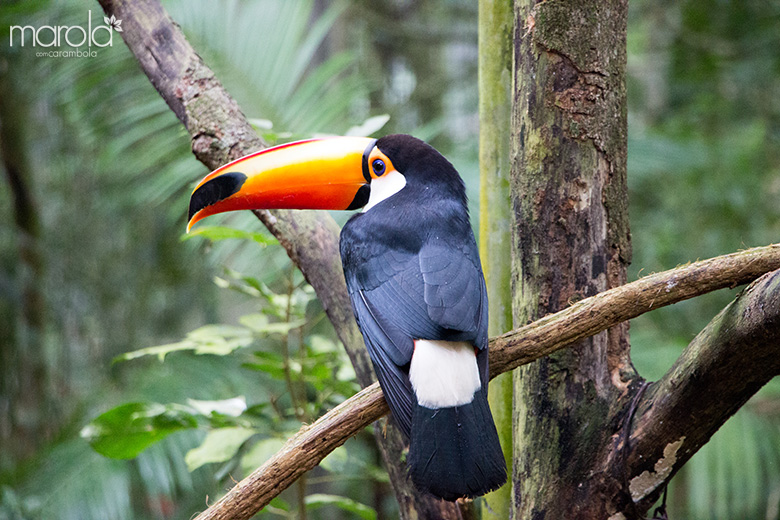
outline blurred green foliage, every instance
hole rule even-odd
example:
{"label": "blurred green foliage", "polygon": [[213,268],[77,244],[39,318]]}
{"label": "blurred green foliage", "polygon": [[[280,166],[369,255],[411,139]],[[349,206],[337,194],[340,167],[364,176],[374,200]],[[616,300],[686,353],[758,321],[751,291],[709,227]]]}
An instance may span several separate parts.
{"label": "blurred green foliage", "polygon": [[[258,381],[254,371],[241,368],[241,360],[210,356],[174,356],[163,365],[136,362],[134,367],[110,366],[111,359],[147,345],[180,339],[194,324],[235,320],[234,308],[245,308],[250,300],[245,292],[221,291],[211,280],[217,265],[250,266],[259,283],[272,283],[289,271],[289,261],[279,248],[256,249],[274,241],[262,234],[210,230],[212,240],[181,240],[189,190],[206,171],[190,154],[188,136],[115,34],[114,45],[84,59],[60,59],[36,56],[34,48],[9,48],[7,37],[0,40],[0,73],[13,82],[14,102],[27,109],[11,126],[5,116],[1,123],[24,133],[30,166],[21,174],[42,223],[37,237],[14,225],[17,202],[8,190],[1,190],[0,261],[0,352],[8,363],[0,363],[0,445],[0,518],[72,517],[77,518],[186,518],[202,506],[202,496],[216,495],[228,473],[212,466],[181,474],[185,456],[203,440],[192,432],[179,433],[144,451],[129,463],[87,462],[94,459],[85,442],[74,440],[87,418],[128,400],[139,403],[102,416],[92,434],[122,426],[133,445],[103,442],[101,448],[128,457],[174,430],[193,427],[200,416],[188,412],[192,399],[222,400],[246,394],[254,404],[268,399],[268,382]],[[271,69],[280,90],[261,105],[244,105],[247,114],[274,118],[277,129],[299,124],[301,113],[317,115],[295,131],[341,133],[363,119],[343,107],[366,98],[366,92],[350,52],[320,58],[315,66],[308,64],[345,6],[336,4],[315,15],[313,1],[226,2],[219,21],[205,4],[194,10],[192,2],[170,2],[166,5],[204,55],[210,55],[229,88],[248,99],[262,99],[254,78],[228,73],[250,70],[260,75]],[[85,25],[89,10],[96,25],[103,16],[95,2],[13,2],[0,5],[0,26],[4,37],[10,25]],[[45,299],[45,330],[33,337],[24,302],[31,288]],[[23,246],[30,240],[43,252],[42,267],[30,277]],[[225,332],[224,327],[196,331],[186,339],[207,342]],[[72,479],[84,471],[97,472],[90,486],[76,487]],[[26,404],[22,398],[29,380],[35,381],[36,400]],[[248,46],[243,56],[232,55],[237,40]],[[261,33],[251,21],[266,20],[268,25]],[[12,362],[27,355],[36,362],[23,365]],[[159,450],[175,465],[159,461]],[[130,414],[136,422],[118,424]],[[57,471],[45,470],[56,459]],[[264,56],[252,49],[268,49]],[[63,456],[64,445],[73,457]]]}
{"label": "blurred green foliage", "polygon": [[[151,446],[178,431],[198,428],[207,432],[200,445],[189,450],[184,458],[188,471],[194,471],[208,463],[222,466],[217,473],[234,479],[241,478],[261,465],[281,448],[285,441],[296,433],[303,423],[309,423],[359,390],[354,373],[342,347],[333,339],[324,314],[311,287],[304,282],[299,271],[289,268],[282,292],[276,292],[255,278],[231,272],[215,281],[226,290],[231,289],[250,296],[259,303],[258,312],[241,316],[237,325],[207,325],[190,332],[183,341],[129,352],[119,357],[119,361],[138,360],[150,356],[162,361],[183,350],[200,355],[232,356],[240,359],[242,368],[254,372],[256,388],[249,403],[244,395],[216,401],[187,400],[183,403],[130,402],[102,413],[81,430],[81,435],[103,456],[120,459],[134,459]],[[384,471],[361,456],[363,451],[373,449],[373,437],[365,434],[336,450],[311,478],[334,478],[327,494],[307,492],[307,476],[299,482],[297,508],[281,497],[258,516],[304,517],[302,511],[338,508],[359,518],[376,518],[376,511],[354,497],[371,498],[372,480],[381,485],[388,480]],[[224,237],[225,228],[201,228],[204,236]],[[351,498],[332,493],[341,489]],[[219,378],[230,374],[214,373]]]}
{"label": "blurred green foliage", "polygon": [[[629,146],[628,173],[634,257],[630,277],[636,277],[684,263],[750,247],[777,242],[780,235],[780,97],[780,4],[751,0],[741,2],[640,0],[631,3],[628,38]],[[696,519],[777,518],[780,504],[780,418],[775,407],[780,387],[775,379],[729,421],[672,481],[669,498],[670,518]],[[631,322],[632,357],[641,374],[652,380],[661,376],[691,339],[737,292],[733,290],[715,293],[648,314]]]}

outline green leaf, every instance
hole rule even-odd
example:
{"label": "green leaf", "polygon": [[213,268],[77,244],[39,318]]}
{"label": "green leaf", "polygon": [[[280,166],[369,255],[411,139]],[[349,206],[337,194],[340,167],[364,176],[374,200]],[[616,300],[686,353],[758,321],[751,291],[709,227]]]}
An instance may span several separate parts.
{"label": "green leaf", "polygon": [[251,285],[244,285],[216,276],[213,279],[215,285],[220,288],[225,289],[230,289],[254,298],[258,298],[265,297],[263,293],[255,287]]}
{"label": "green leaf", "polygon": [[284,362],[284,359],[282,355],[276,352],[267,351],[259,350],[252,353],[253,357],[254,357],[265,362],[273,363],[275,365],[283,366]]}
{"label": "green leaf", "polygon": [[207,238],[213,241],[217,241],[229,239],[240,239],[253,241],[263,246],[272,245],[277,243],[276,239],[263,233],[249,231],[222,226],[205,226],[197,228],[182,236],[182,240],[189,240],[195,237],[200,237]]}
{"label": "green leaf", "polygon": [[195,343],[188,341],[184,341],[174,343],[150,347],[145,348],[122,354],[114,358],[113,362],[115,363],[123,361],[127,361],[151,355],[157,356],[160,362],[164,361],[165,356],[170,353],[180,351],[193,350],[198,347]]}
{"label": "green leaf", "polygon": [[307,379],[315,383],[322,383],[323,386],[332,380],[333,371],[327,364],[318,363],[313,366],[308,370],[306,375]]}
{"label": "green leaf", "polygon": [[295,320],[287,322],[269,322],[268,317],[261,314],[249,314],[241,317],[239,320],[241,324],[257,333],[264,334],[285,334],[306,324],[306,319]]}
{"label": "green leaf", "polygon": [[378,517],[376,511],[372,508],[349,498],[335,495],[323,494],[312,494],[305,497],[305,501],[307,510],[313,510],[321,507],[330,505],[338,507],[343,510],[354,513],[364,520],[374,520]]}
{"label": "green leaf", "polygon": [[258,351],[253,353],[254,357],[258,359],[258,361],[253,363],[248,363],[242,364],[243,367],[263,372],[268,374],[275,379],[282,380],[285,378],[284,365],[284,358],[279,354],[274,352]]}
{"label": "green leaf", "polygon": [[257,432],[257,430],[239,427],[229,427],[225,428],[221,428],[210,431],[200,446],[189,451],[184,458],[190,473],[206,463],[223,462],[232,458],[238,451],[244,442]]}
{"label": "green leaf", "polygon": [[227,355],[238,349],[249,346],[253,341],[252,332],[243,327],[224,325],[206,325],[188,333],[186,338],[182,341],[174,343],[144,348],[117,356],[113,362],[133,360],[144,356],[155,355],[162,362],[169,353],[181,351],[192,351],[196,354]]}
{"label": "green leaf", "polygon": [[246,400],[244,396],[240,396],[228,399],[212,401],[208,400],[203,400],[187,399],[188,404],[204,416],[208,416],[214,413],[236,417],[240,416],[247,408]]}
{"label": "green leaf", "polygon": [[85,426],[80,432],[80,436],[89,442],[94,450],[107,457],[121,459],[135,458],[139,453],[152,444],[179,430],[197,427],[196,417],[177,405],[165,405],[157,403],[145,403],[137,402],[124,404],[102,414]]}
{"label": "green leaf", "polygon": [[346,136],[369,136],[377,132],[383,128],[390,119],[390,114],[381,114],[383,115],[374,116],[369,118],[361,124],[350,128],[345,133]]}
{"label": "green leaf", "polygon": [[187,338],[204,344],[231,339],[247,339],[252,336],[246,329],[242,327],[220,324],[206,325],[198,328],[187,334]]}

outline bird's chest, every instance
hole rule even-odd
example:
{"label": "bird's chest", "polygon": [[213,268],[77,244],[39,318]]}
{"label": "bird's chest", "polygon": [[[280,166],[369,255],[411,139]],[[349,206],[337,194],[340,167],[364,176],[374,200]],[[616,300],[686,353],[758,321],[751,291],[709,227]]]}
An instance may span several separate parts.
{"label": "bird's chest", "polygon": [[370,289],[392,277],[401,275],[405,278],[419,273],[419,252],[427,238],[425,230],[394,225],[398,222],[378,222],[364,214],[349,221],[342,231],[340,247],[345,274],[350,288]]}
{"label": "bird's chest", "polygon": [[417,254],[427,238],[427,232],[424,226],[409,226],[410,222],[417,220],[397,215],[389,215],[385,218],[380,218],[370,213],[357,215],[348,221],[342,231],[340,241],[342,260],[358,263],[364,263],[379,255],[412,255]]}

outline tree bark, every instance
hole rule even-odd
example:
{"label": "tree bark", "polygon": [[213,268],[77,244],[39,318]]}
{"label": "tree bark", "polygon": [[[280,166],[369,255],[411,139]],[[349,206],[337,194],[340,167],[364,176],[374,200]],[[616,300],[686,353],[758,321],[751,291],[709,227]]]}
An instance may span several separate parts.
{"label": "tree bark", "polygon": [[[572,302],[624,284],[631,250],[628,226],[626,168],[626,110],[625,87],[627,2],[623,0],[515,1],[515,92],[513,114],[513,133],[514,269],[515,321],[520,324],[560,310]],[[611,449],[625,409],[635,391],[637,377],[630,363],[627,324],[623,324],[581,341],[570,348],[526,366],[515,373],[515,427],[514,514],[515,518],[607,518],[632,502],[619,474],[613,474],[612,468],[600,466],[600,455]]]}
{"label": "tree bark", "polygon": [[[256,134],[237,104],[194,50],[158,0],[99,0],[105,13],[123,21],[123,39],[156,89],[189,132],[194,156],[211,170],[233,160],[267,146]],[[346,290],[338,248],[339,227],[326,212],[255,211],[256,215],[277,239],[314,289],[346,350],[355,369],[359,383],[365,387],[375,380],[373,370],[351,310],[351,304]],[[404,450],[407,443],[391,423],[385,426],[390,431],[386,436],[381,426],[374,431],[398,500],[402,518],[423,518],[427,517],[458,518],[462,515],[457,506],[419,493],[406,476]]]}

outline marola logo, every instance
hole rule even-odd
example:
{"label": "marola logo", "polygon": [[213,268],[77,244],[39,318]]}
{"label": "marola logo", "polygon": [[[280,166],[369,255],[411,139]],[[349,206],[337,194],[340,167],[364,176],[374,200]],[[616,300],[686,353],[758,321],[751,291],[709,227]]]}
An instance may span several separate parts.
{"label": "marola logo", "polygon": [[88,21],[87,28],[78,25],[66,26],[43,25],[37,28],[31,25],[22,26],[16,25],[10,27],[9,45],[12,47],[17,46],[23,47],[31,41],[33,47],[39,47],[48,48],[66,45],[73,48],[77,48],[87,45],[91,47],[107,47],[113,44],[113,31],[122,32],[121,21],[112,16],[103,18],[106,25],[99,25],[92,28],[92,13],[88,10]]}

